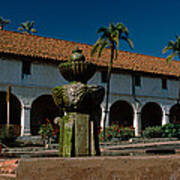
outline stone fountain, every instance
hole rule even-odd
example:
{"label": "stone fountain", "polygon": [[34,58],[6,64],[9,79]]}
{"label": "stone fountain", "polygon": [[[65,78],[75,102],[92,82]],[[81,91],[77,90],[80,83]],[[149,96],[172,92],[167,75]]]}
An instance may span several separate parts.
{"label": "stone fountain", "polygon": [[61,75],[70,83],[65,85],[64,85],[53,88],[52,92],[55,104],[67,115],[60,119],[60,134],[59,151],[61,157],[85,156],[96,155],[100,155],[98,135],[98,129],[100,120],[98,114],[97,110],[103,100],[104,96],[104,89],[102,86],[94,85],[88,85],[87,82],[96,72],[96,65],[86,61],[81,49],[76,48],[72,53],[69,61],[62,63],[60,63],[59,68]]}

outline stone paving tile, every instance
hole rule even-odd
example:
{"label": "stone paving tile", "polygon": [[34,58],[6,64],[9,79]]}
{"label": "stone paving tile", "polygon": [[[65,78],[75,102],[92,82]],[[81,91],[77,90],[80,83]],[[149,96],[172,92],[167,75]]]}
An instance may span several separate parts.
{"label": "stone paving tile", "polygon": [[18,165],[18,159],[14,159],[12,160],[8,160],[0,161],[0,174],[12,174],[10,175],[16,174],[16,170]]}

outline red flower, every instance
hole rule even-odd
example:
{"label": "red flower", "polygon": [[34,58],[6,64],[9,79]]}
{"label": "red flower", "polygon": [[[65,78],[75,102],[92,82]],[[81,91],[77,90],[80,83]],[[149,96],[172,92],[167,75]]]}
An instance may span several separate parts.
{"label": "red flower", "polygon": [[46,122],[47,124],[51,122],[50,121],[47,117],[46,119]]}

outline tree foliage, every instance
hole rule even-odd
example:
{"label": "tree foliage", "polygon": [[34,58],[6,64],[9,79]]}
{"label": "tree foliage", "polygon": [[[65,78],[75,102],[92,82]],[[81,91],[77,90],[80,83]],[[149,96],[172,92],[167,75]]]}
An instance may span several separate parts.
{"label": "tree foliage", "polygon": [[2,17],[0,17],[0,29],[3,30],[6,25],[10,23],[10,20],[6,19],[5,19]]}
{"label": "tree foliage", "polygon": [[98,52],[98,57],[101,57],[102,52],[104,49],[105,48],[114,48],[112,49],[116,50],[116,58],[117,58],[119,46],[119,40],[124,40],[129,44],[132,49],[134,47],[133,43],[128,36],[129,36],[129,32],[127,28],[124,24],[120,23],[118,23],[115,25],[112,23],[110,23],[109,27],[102,27],[98,29],[97,33],[102,35],[96,42],[93,47],[91,52],[91,56],[92,56]]}
{"label": "tree foliage", "polygon": [[176,56],[178,56],[180,59],[180,36],[177,36],[176,34],[176,41],[170,40],[167,45],[162,51],[164,53],[165,53],[170,50],[172,51],[170,55],[167,56],[167,60],[170,61]]}
{"label": "tree foliage", "polygon": [[31,21],[27,21],[25,22],[20,24],[20,27],[18,27],[18,30],[24,33],[30,34],[35,33],[37,32],[35,28],[33,28],[34,26],[34,21],[29,22]]}

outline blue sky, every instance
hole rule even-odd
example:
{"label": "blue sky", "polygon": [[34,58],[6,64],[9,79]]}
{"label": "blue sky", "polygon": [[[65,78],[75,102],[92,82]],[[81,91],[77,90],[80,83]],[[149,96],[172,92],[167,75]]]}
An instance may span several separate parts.
{"label": "blue sky", "polygon": [[13,1],[7,0],[1,2],[0,15],[6,19],[10,19],[11,23],[5,28],[8,30],[17,31],[17,28],[21,22],[25,22],[27,20],[35,20],[35,27],[38,31],[37,35],[67,40],[90,44],[94,44],[98,37],[96,33],[97,29],[102,26],[108,26],[110,22],[122,22],[127,26],[130,32],[130,37],[133,41],[135,46],[134,50],[130,50],[128,46],[122,42],[120,48],[123,50],[160,57],[167,57],[160,52],[169,40],[175,40],[175,36],[176,34],[180,35],[180,15],[179,11],[180,7],[180,0],[110,0],[92,0],[88,1],[82,0],[71,1],[67,0],[32,0],[28,1],[16,0]]}

